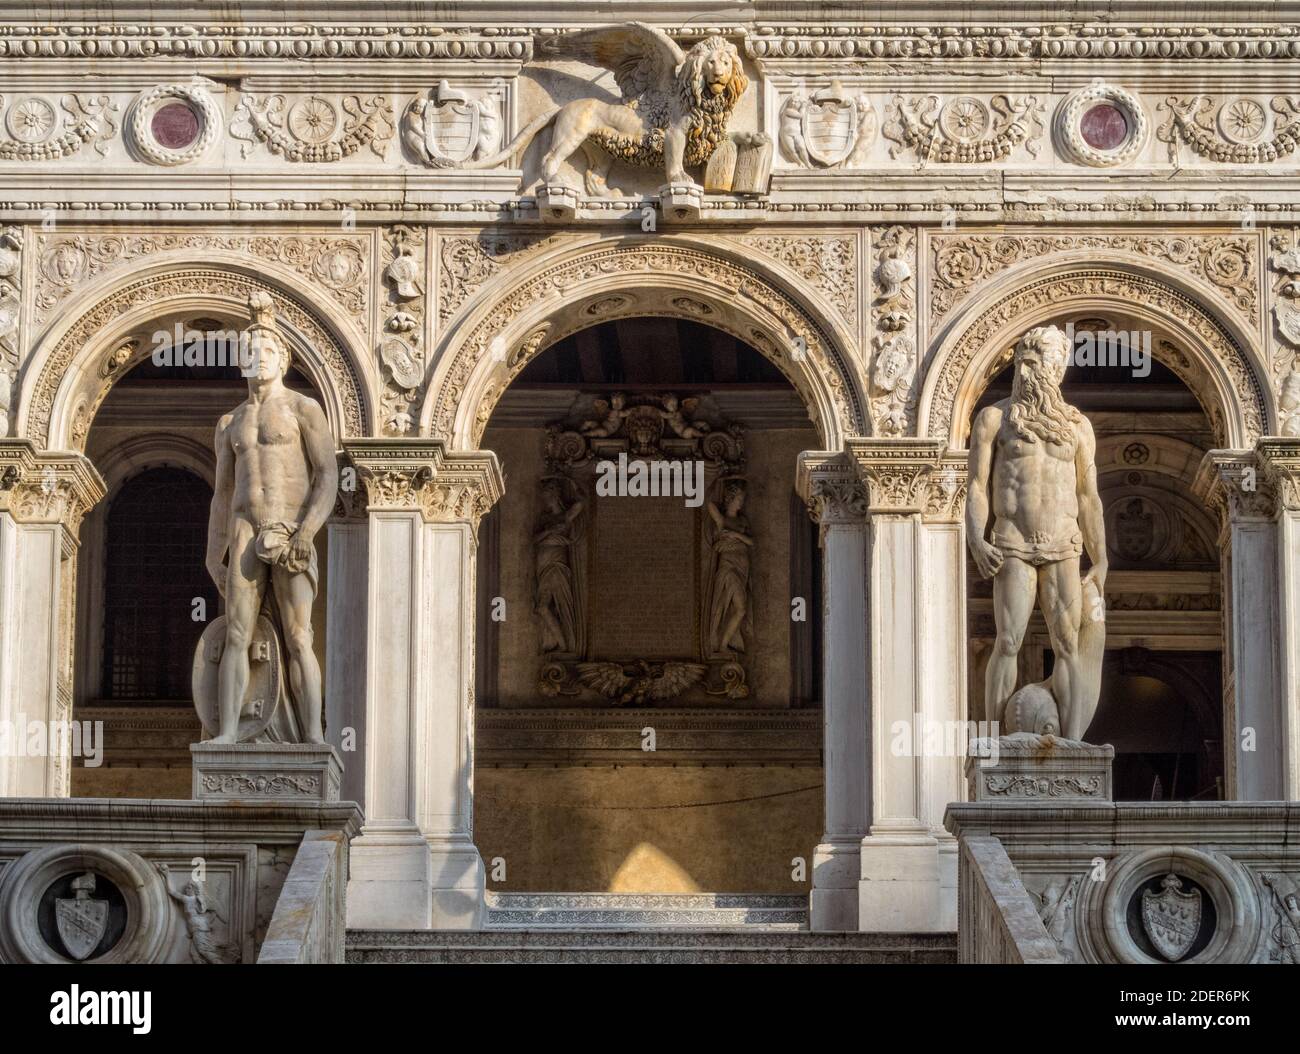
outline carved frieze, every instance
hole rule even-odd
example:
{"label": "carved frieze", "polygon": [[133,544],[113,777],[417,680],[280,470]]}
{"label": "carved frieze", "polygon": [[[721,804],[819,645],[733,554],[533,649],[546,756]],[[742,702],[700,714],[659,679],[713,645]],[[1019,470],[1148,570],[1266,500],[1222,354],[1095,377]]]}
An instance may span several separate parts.
{"label": "carved frieze", "polygon": [[929,302],[932,329],[971,293],[999,273],[1019,263],[1058,253],[1092,249],[1102,252],[1122,252],[1155,259],[1211,284],[1253,323],[1258,321],[1257,238],[1252,234],[1076,234],[1072,233],[1016,234],[1001,233],[935,233],[930,239],[931,276]]}
{"label": "carved frieze", "polygon": [[968,164],[1006,160],[1021,145],[1030,157],[1036,157],[1041,149],[1040,141],[1044,134],[1043,105],[1036,96],[993,95],[986,100],[972,95],[960,95],[943,100],[938,94],[910,98],[897,93],[890,102],[881,134],[895,144],[890,149],[891,159],[908,150],[921,165],[930,162]]}
{"label": "carved frieze", "polygon": [[1291,96],[1276,96],[1265,103],[1264,98],[1247,95],[1225,96],[1196,95],[1188,97],[1170,96],[1156,108],[1169,116],[1156,132],[1157,139],[1167,144],[1168,160],[1173,163],[1180,161],[1181,147],[1186,145],[1196,155],[1209,161],[1227,164],[1256,164],[1273,162],[1291,156],[1300,142],[1300,101]]}
{"label": "carved frieze", "polygon": [[108,142],[118,129],[113,117],[119,107],[107,96],[65,94],[56,98],[39,94],[20,94],[0,98],[5,136],[0,139],[0,161],[50,161],[76,154],[88,142],[101,157],[106,155]]}
{"label": "carved frieze", "polygon": [[290,100],[283,95],[258,96],[246,93],[242,98],[231,122],[231,136],[244,142],[241,153],[246,158],[259,142],[272,154],[293,162],[324,163],[347,159],[367,147],[377,157],[383,158],[394,131],[391,103],[386,95],[345,95],[339,98],[325,95],[307,95]]}

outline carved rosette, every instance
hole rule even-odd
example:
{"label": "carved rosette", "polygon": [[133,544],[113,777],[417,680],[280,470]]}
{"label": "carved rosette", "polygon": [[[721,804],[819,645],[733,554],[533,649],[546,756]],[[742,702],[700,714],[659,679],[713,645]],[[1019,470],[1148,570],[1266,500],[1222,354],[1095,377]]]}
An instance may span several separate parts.
{"label": "carved rosette", "polygon": [[352,156],[367,146],[376,157],[383,158],[394,132],[393,112],[388,96],[345,95],[341,99],[320,95],[302,96],[289,103],[284,95],[258,96],[246,93],[235,111],[230,130],[232,137],[244,141],[242,156],[247,157],[257,143],[263,144],[269,152],[292,162],[319,163],[336,162]]}
{"label": "carved rosette", "polygon": [[908,515],[924,513],[931,507],[931,489],[934,477],[941,466],[942,445],[936,441],[921,439],[851,439],[849,443],[849,450],[868,489],[868,512],[873,515]]}
{"label": "carved rosette", "polygon": [[872,232],[873,271],[872,336],[873,359],[869,375],[869,393],[870,411],[876,435],[897,436],[914,431],[916,423],[917,377],[918,357],[917,346],[915,230],[895,225]]}
{"label": "carved rosette", "polygon": [[64,555],[68,557],[75,548],[81,522],[85,513],[104,497],[104,483],[89,460],[77,455],[59,455],[38,452],[30,441],[21,439],[0,440],[0,510],[6,511],[16,520],[23,523],[58,523],[64,527]]}
{"label": "carved rosette", "polygon": [[3,123],[5,135],[0,136],[0,161],[49,161],[66,157],[78,152],[84,144],[90,143],[101,157],[106,156],[108,143],[117,130],[113,117],[119,106],[107,96],[62,95],[57,105],[43,94],[20,94],[6,98],[0,96],[0,108],[7,102]]}
{"label": "carved rosette", "polygon": [[968,164],[1003,161],[1022,145],[1031,157],[1036,157],[1040,149],[1039,140],[1044,136],[1043,105],[1036,96],[993,95],[986,101],[974,96],[954,96],[942,103],[938,95],[909,98],[897,93],[889,105],[882,135],[895,144],[889,151],[891,159],[908,149],[922,165],[929,162]]}
{"label": "carved rosette", "polygon": [[1197,155],[1209,161],[1227,164],[1263,164],[1286,158],[1300,145],[1300,101],[1291,96],[1275,96],[1265,105],[1264,100],[1248,95],[1230,96],[1219,99],[1206,94],[1187,97],[1170,96],[1156,108],[1169,116],[1156,132],[1157,140],[1166,143],[1170,163],[1178,163],[1181,146],[1187,146]]}
{"label": "carved rosette", "polygon": [[370,511],[414,511],[420,513],[425,522],[448,523],[468,523],[476,530],[481,517],[489,511],[503,493],[503,482],[496,456],[489,451],[450,454],[439,441],[384,439],[363,439],[345,443],[345,452],[356,469],[360,482],[364,485]]}

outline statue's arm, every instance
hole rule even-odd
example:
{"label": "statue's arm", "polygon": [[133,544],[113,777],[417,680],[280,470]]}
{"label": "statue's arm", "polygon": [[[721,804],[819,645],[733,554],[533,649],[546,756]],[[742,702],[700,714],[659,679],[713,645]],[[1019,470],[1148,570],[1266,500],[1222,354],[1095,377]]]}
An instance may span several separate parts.
{"label": "statue's arm", "polygon": [[976,417],[972,426],[968,459],[968,489],[965,512],[965,517],[968,546],[978,569],[985,578],[993,577],[1001,567],[1001,553],[985,539],[990,509],[989,493],[995,441],[1001,425],[1002,414],[998,406],[984,408]]}
{"label": "statue's arm", "polygon": [[300,423],[305,448],[313,473],[312,491],[300,530],[310,540],[321,529],[333,509],[338,487],[338,467],[332,435],[323,411],[314,401],[304,399]]}
{"label": "statue's arm", "polygon": [[234,456],[228,433],[233,415],[227,414],[220,419],[215,434],[216,472],[213,498],[210,507],[206,566],[221,595],[225,596],[226,580],[226,568],[223,562],[228,548],[228,537],[231,509],[235,485]]}
{"label": "statue's arm", "polygon": [[1079,523],[1084,545],[1092,564],[1088,577],[1094,580],[1100,593],[1104,591],[1104,585],[1108,567],[1108,558],[1105,543],[1103,509],[1097,486],[1097,476],[1095,460],[1095,438],[1092,426],[1086,418],[1081,418],[1079,441],[1076,448],[1076,463],[1077,493],[1079,508]]}

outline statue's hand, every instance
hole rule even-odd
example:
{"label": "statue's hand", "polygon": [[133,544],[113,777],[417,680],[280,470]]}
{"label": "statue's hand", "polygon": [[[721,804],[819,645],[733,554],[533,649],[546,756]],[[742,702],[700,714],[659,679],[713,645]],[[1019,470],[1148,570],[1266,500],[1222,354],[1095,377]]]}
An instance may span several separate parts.
{"label": "statue's hand", "polygon": [[224,600],[226,591],[227,569],[221,559],[209,557],[206,562],[206,569],[216,585],[219,594]]}
{"label": "statue's hand", "polygon": [[313,536],[300,526],[295,532],[290,541],[290,553],[295,563],[305,564],[310,560],[313,550]]}
{"label": "statue's hand", "polygon": [[1096,589],[1098,594],[1103,597],[1105,596],[1105,582],[1109,565],[1103,564],[1094,564],[1084,576],[1082,583],[1084,590],[1090,582]]}
{"label": "statue's hand", "polygon": [[979,572],[983,578],[992,578],[999,572],[1003,564],[1004,558],[1000,550],[985,539],[977,538],[972,541],[971,548],[972,556]]}

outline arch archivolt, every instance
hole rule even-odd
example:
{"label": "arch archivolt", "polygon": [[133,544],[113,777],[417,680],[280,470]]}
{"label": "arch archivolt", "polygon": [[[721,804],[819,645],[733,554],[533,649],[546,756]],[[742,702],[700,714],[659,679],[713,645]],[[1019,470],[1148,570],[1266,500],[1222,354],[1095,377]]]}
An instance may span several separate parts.
{"label": "arch archivolt", "polygon": [[149,341],[139,339],[140,333],[188,316],[213,316],[232,328],[243,328],[248,319],[248,298],[255,290],[269,293],[296,364],[316,387],[336,440],[373,434],[373,393],[378,385],[368,356],[359,352],[366,344],[347,318],[286,269],[258,260],[254,271],[245,260],[224,260],[210,253],[201,267],[186,261],[151,259],[150,264],[112,282],[89,288],[60,312],[61,319],[40,337],[22,373],[17,433],[48,449],[83,449],[91,420],[114,383],[154,351]]}
{"label": "arch archivolt", "polygon": [[605,321],[650,315],[686,318],[726,331],[756,348],[778,367],[802,397],[827,449],[839,449],[845,437],[867,433],[860,382],[849,365],[854,341],[840,320],[801,295],[800,283],[748,261],[731,258],[737,247],[663,238],[564,247],[520,271],[506,272],[478,290],[476,301],[444,337],[421,419],[421,434],[447,439],[454,449],[475,449],[493,408],[510,382],[543,350],[572,333]]}
{"label": "arch archivolt", "polygon": [[1048,261],[1029,275],[1011,276],[954,318],[931,357],[920,397],[919,422],[925,436],[947,439],[952,448],[964,447],[974,406],[991,379],[1009,363],[1015,342],[1025,330],[1083,312],[1117,311],[1150,326],[1157,335],[1152,341],[1152,355],[1176,374],[1196,394],[1215,431],[1217,446],[1244,449],[1276,427],[1276,404],[1267,380],[1268,372],[1250,331],[1212,313],[1198,296],[1168,275],[1140,271],[1127,265],[1095,266]]}

